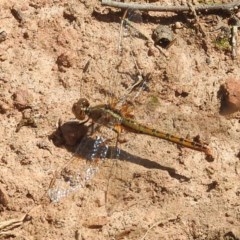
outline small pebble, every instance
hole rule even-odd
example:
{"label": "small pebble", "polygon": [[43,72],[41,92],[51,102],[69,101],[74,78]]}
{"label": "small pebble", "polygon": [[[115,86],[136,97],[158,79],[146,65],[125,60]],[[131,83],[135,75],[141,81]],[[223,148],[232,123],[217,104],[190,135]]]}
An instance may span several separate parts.
{"label": "small pebble", "polygon": [[0,32],[0,43],[6,40],[7,36],[7,33],[5,31],[1,31],[3,32]]}
{"label": "small pebble", "polygon": [[59,67],[64,66],[62,67],[70,68],[72,65],[72,63],[69,56],[68,55],[63,53],[63,55],[62,53],[59,57],[58,55],[57,62],[57,63]]}
{"label": "small pebble", "polygon": [[27,90],[23,89],[18,89],[13,95],[14,104],[17,109],[19,110],[23,110],[27,108],[31,107],[31,105],[33,101],[33,97]]}
{"label": "small pebble", "polygon": [[4,205],[2,206],[7,206],[9,201],[9,198],[5,190],[1,187],[0,188],[0,204]]}
{"label": "small pebble", "polygon": [[3,114],[7,112],[10,108],[8,104],[3,101],[0,100],[0,113]]}
{"label": "small pebble", "polygon": [[176,22],[175,25],[175,29],[179,29],[183,28],[183,26],[181,22]]}

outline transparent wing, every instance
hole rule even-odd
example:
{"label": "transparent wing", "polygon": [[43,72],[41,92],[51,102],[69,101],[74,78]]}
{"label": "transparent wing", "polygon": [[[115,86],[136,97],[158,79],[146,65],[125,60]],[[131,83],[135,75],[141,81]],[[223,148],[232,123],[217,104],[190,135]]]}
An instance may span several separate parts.
{"label": "transparent wing", "polygon": [[52,202],[57,202],[61,200],[61,199],[78,190],[85,187],[87,183],[91,180],[98,171],[99,170],[99,166],[104,159],[107,155],[108,151],[108,145],[105,144],[105,140],[101,137],[97,136],[95,140],[86,136],[82,140],[77,148],[75,153],[73,157],[58,171],[56,173],[51,183],[48,191],[48,195]]}

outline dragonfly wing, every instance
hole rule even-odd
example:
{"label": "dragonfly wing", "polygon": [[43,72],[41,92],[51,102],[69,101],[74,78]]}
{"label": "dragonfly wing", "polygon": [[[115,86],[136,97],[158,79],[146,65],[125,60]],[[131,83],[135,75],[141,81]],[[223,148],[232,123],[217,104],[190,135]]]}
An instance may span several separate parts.
{"label": "dragonfly wing", "polygon": [[104,139],[100,137],[96,137],[96,139],[93,139],[87,136],[83,138],[76,151],[73,157],[58,171],[56,173],[51,183],[48,191],[48,195],[52,202],[56,202],[60,201],[64,197],[68,196],[71,193],[75,192],[80,189],[85,187],[87,183],[91,180],[98,171],[99,167],[99,164],[103,161],[106,156],[108,151],[108,147],[105,143]]}

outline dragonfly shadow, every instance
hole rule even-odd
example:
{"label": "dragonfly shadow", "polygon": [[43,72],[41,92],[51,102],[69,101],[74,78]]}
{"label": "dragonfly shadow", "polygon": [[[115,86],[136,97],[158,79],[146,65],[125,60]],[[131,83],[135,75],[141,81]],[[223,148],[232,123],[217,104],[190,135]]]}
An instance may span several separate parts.
{"label": "dragonfly shadow", "polygon": [[[84,124],[74,121],[70,121],[63,124],[56,129],[49,137],[53,142],[55,146],[67,149],[67,150],[75,155],[80,157],[89,161],[93,160],[92,156],[92,152],[93,146],[96,146],[96,139],[86,134],[89,132],[89,127]],[[103,158],[103,153],[105,153],[104,156],[105,159],[111,159],[116,158],[121,161],[125,161],[142,166],[149,169],[156,169],[169,172],[168,173],[171,177],[176,179],[181,182],[188,181],[191,179],[181,174],[178,174],[174,168],[168,167],[160,164],[154,161],[134,155],[126,151],[122,150],[116,149],[116,147],[110,146],[105,145],[104,141],[99,144],[98,148],[95,152],[94,158]]]}
{"label": "dragonfly shadow", "polygon": [[[191,179],[183,175],[177,173],[175,169],[173,168],[162,165],[154,161],[144,158],[138,157],[140,156],[133,155],[130,153],[123,150],[121,150],[118,156],[118,159],[121,161],[125,161],[142,166],[149,169],[156,169],[164,171],[167,171],[168,173],[171,177],[176,179],[181,182],[188,181]],[[113,150],[111,146],[109,150],[110,151],[114,151],[114,148]]]}

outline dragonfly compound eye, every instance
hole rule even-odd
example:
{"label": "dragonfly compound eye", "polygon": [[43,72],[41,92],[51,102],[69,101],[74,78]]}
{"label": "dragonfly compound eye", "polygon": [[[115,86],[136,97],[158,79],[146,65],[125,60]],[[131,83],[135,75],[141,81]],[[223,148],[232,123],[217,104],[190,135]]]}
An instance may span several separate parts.
{"label": "dragonfly compound eye", "polygon": [[77,102],[73,104],[72,111],[76,118],[80,120],[84,120],[86,115],[85,111],[87,110],[89,106],[89,103],[86,98],[85,100],[84,98],[82,99],[81,99]]}
{"label": "dragonfly compound eye", "polygon": [[89,106],[90,105],[88,100],[84,98],[82,98],[78,100],[80,101],[76,102],[84,109],[85,108],[86,110]]}

